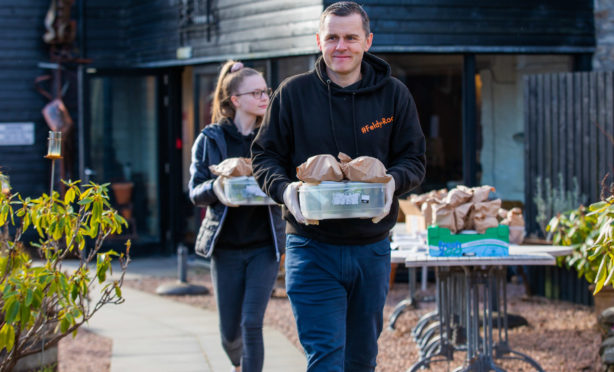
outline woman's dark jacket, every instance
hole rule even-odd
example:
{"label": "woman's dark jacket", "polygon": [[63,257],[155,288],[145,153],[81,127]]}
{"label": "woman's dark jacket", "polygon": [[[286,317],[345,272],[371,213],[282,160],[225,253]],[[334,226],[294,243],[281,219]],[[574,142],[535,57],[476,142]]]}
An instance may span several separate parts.
{"label": "woman's dark jacket", "polygon": [[[192,148],[192,157],[190,169],[189,196],[194,205],[207,208],[206,214],[198,233],[195,249],[197,254],[206,257],[210,257],[213,251],[226,216],[228,207],[220,203],[213,190],[213,183],[217,177],[210,172],[209,166],[217,164],[227,158],[227,147],[222,126],[216,123],[206,126],[198,136]],[[268,205],[269,222],[272,229],[272,235],[278,262],[285,249],[285,223],[282,218],[280,206]]]}

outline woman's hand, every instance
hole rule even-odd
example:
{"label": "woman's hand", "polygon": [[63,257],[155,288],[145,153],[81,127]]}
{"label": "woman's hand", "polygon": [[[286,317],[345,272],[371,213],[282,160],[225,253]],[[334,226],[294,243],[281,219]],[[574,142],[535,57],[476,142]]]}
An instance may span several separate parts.
{"label": "woman's hand", "polygon": [[226,177],[220,176],[214,181],[213,186],[213,190],[219,201],[223,204],[229,207],[238,207],[238,205],[231,203],[226,196],[224,190],[224,183],[226,179]]}

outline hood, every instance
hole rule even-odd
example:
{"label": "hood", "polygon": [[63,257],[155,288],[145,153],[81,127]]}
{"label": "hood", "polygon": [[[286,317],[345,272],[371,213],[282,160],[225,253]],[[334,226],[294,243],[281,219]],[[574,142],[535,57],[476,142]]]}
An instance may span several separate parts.
{"label": "hood", "polygon": [[201,132],[212,141],[215,143],[219,150],[222,155],[222,159],[225,159],[227,156],[227,150],[226,143],[224,139],[224,131],[221,125],[217,123],[213,123],[204,127]]}
{"label": "hood", "polygon": [[[361,71],[362,77],[359,85],[354,89],[343,89],[334,83],[329,84],[332,89],[347,93],[356,93],[358,94],[371,92],[380,88],[387,82],[391,75],[391,68],[385,61],[365,51],[361,65]],[[329,78],[326,72],[326,65],[321,55],[315,63],[315,71],[320,81],[326,86]]]}

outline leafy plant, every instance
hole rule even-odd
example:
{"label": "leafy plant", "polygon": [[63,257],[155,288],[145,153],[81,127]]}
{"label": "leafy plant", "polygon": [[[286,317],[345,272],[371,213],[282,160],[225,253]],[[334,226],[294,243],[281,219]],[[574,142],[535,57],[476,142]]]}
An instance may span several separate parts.
{"label": "leafy plant", "polygon": [[610,196],[608,199],[591,205],[592,212],[598,219],[597,225],[598,227],[598,234],[595,238],[590,248],[590,254],[589,259],[599,263],[599,267],[594,280],[595,286],[594,294],[598,293],[605,285],[614,285],[614,197]]}
{"label": "leafy plant", "polygon": [[552,218],[560,213],[574,209],[585,202],[586,196],[580,193],[580,187],[575,176],[572,180],[573,186],[571,190],[565,190],[563,175],[559,172],[558,177],[558,186],[554,186],[549,178],[545,178],[542,183],[542,177],[536,177],[536,191],[533,200],[537,209],[537,214],[535,218],[543,234],[547,232],[546,228]]}
{"label": "leafy plant", "polygon": [[547,230],[553,232],[553,244],[570,246],[574,248],[572,254],[562,258],[568,268],[573,267],[577,270],[579,277],[583,276],[590,282],[595,284],[594,294],[598,293],[605,286],[614,286],[614,196],[611,195],[604,200],[590,205],[587,212],[583,206],[569,213],[560,214],[551,220]]}
{"label": "leafy plant", "polygon": [[589,258],[591,255],[590,250],[598,231],[595,227],[599,221],[596,215],[589,213],[585,206],[580,206],[579,208],[559,214],[550,220],[549,224],[546,228],[547,231],[552,233],[552,241],[554,245],[570,246],[574,249],[570,255],[557,258],[559,265],[564,265],[568,268],[574,268],[577,272],[579,277],[584,276],[589,282],[593,282],[596,276],[598,268],[598,264]]}
{"label": "leafy plant", "polygon": [[[10,371],[21,358],[53,346],[62,338],[72,333],[74,337],[79,327],[86,322],[103,306],[111,303],[118,304],[123,302],[121,287],[129,260],[130,240],[126,244],[126,254],[113,251],[99,252],[105,239],[112,234],[119,234],[128,223],[110,206],[107,184],[100,185],[92,183],[81,189],[78,182],[64,182],[67,188],[63,198],[56,192],[33,199],[28,197],[24,199],[18,194],[0,193],[0,371]],[[62,262],[69,255],[77,255],[80,259],[78,267],[71,272],[63,270]],[[111,261],[114,257],[118,258],[121,270],[120,279],[107,282],[107,276],[112,273]],[[23,242],[24,233],[30,229],[39,237],[37,242]],[[37,250],[42,260],[35,261],[28,255],[26,243]],[[90,270],[89,263],[96,258],[95,270]],[[98,300],[91,300],[95,295]]]}

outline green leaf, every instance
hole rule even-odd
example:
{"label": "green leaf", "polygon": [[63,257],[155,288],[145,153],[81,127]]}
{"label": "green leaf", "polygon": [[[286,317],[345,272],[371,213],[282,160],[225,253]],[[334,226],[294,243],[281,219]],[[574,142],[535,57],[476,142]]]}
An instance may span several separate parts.
{"label": "green leaf", "polygon": [[0,210],[0,226],[2,226],[6,223],[8,215],[8,204],[4,204]]}
{"label": "green leaf", "polygon": [[94,224],[93,222],[91,228],[89,231],[89,236],[92,238],[96,238],[96,237],[98,233],[98,223],[94,222]]}
{"label": "green leaf", "polygon": [[613,262],[611,258],[608,267],[608,275],[604,282],[604,286],[605,285],[611,284],[614,277],[614,260]]}
{"label": "green leaf", "polygon": [[76,204],[83,205],[84,205],[92,203],[93,200],[90,198],[85,198],[81,200]]}
{"label": "green leaf", "polygon": [[92,222],[97,222],[101,220],[102,210],[102,203],[98,201],[95,201],[93,205],[92,214]]}
{"label": "green leaf", "polygon": [[20,303],[13,298],[11,300],[6,303],[4,308],[5,312],[5,321],[8,323],[12,323],[17,320],[19,311],[20,309]]}
{"label": "green leaf", "polygon": [[1,347],[6,347],[7,351],[11,351],[14,345],[15,337],[15,332],[14,327],[10,325],[6,322],[0,329],[0,345],[1,345],[0,349],[1,351]]}
{"label": "green leaf", "polygon": [[591,211],[595,211],[600,210],[608,206],[609,205],[608,203],[604,201],[600,201],[592,204],[587,208]]}
{"label": "green leaf", "polygon": [[21,329],[23,330],[27,328],[27,325],[30,319],[31,314],[30,309],[22,304],[21,307],[21,312],[20,316],[21,320]]}
{"label": "green leaf", "polygon": [[65,333],[68,329],[70,327],[70,323],[68,319],[65,317],[61,319],[60,326],[60,331],[63,333]]}
{"label": "green leaf", "polygon": [[114,289],[115,289],[115,293],[118,298],[121,298],[122,296],[121,288],[120,287],[116,285]]}
{"label": "green leaf", "polygon": [[76,283],[71,286],[71,297],[73,301],[75,301],[78,295],[79,291],[79,285],[80,284]]}
{"label": "green leaf", "polygon": [[26,293],[25,304],[26,306],[30,306],[32,303],[34,295],[32,289],[30,288],[28,288]]}
{"label": "green leaf", "polygon": [[606,274],[605,276],[606,269],[605,268],[607,263],[605,261],[609,259],[608,256],[604,256],[601,261],[596,277],[595,284],[595,290],[593,294],[597,293],[602,289],[605,282]]}
{"label": "green leaf", "polygon": [[73,188],[69,188],[66,193],[64,199],[64,203],[68,205],[69,204],[73,202],[75,198],[75,189]]}

